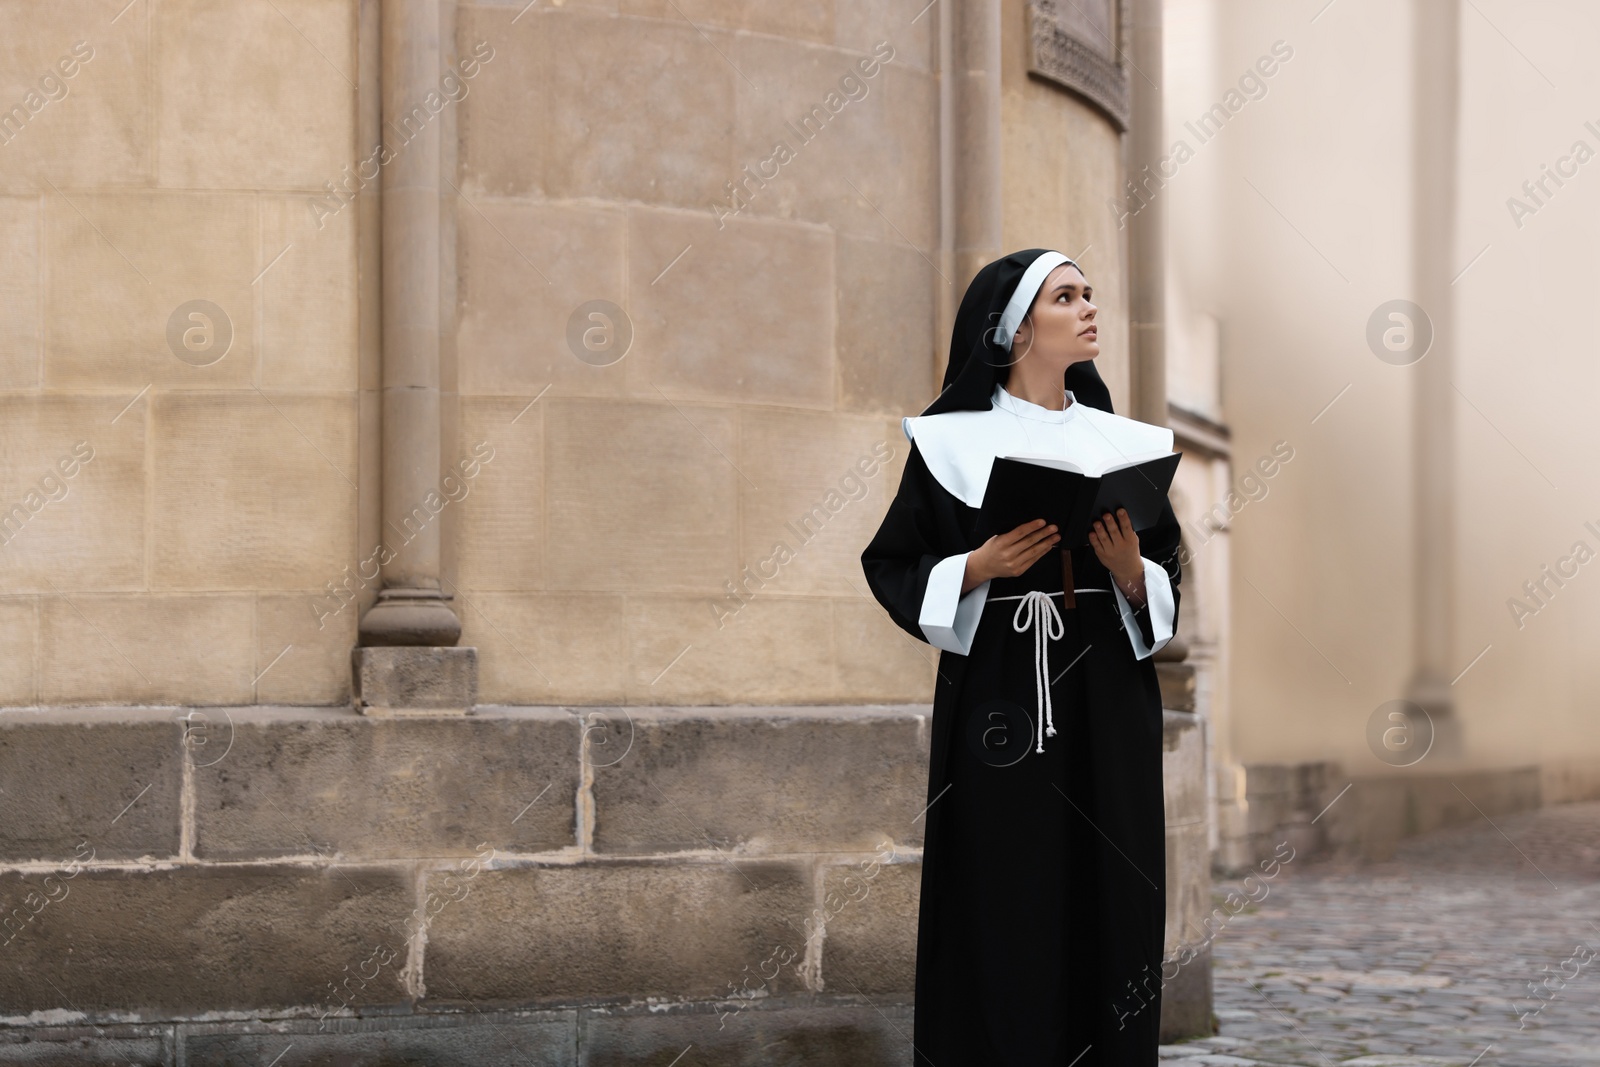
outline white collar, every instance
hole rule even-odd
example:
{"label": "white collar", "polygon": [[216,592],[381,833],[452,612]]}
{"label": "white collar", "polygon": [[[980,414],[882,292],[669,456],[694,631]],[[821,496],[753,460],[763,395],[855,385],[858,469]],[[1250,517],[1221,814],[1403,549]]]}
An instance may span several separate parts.
{"label": "white collar", "polygon": [[1067,403],[1062,410],[1050,409],[1014,396],[1001,385],[997,384],[991,399],[995,407],[1020,417],[1048,423],[1064,423],[1078,416],[1080,404],[1071,390],[1063,390],[1064,399],[1070,399],[1071,403]]}
{"label": "white collar", "polygon": [[[957,499],[972,507],[980,507],[994,457],[1025,452],[1039,452],[1046,439],[1051,441],[1043,450],[1071,449],[1073,457],[1093,462],[1149,450],[1173,448],[1173,430],[1132,420],[1090,407],[1065,391],[1075,401],[1063,410],[1053,410],[1016,398],[997,386],[992,396],[993,407],[986,410],[960,410],[902,419],[902,428],[909,442],[914,441],[934,479]],[[1058,424],[1061,430],[1041,433],[1036,424],[1032,435],[1025,420]]]}

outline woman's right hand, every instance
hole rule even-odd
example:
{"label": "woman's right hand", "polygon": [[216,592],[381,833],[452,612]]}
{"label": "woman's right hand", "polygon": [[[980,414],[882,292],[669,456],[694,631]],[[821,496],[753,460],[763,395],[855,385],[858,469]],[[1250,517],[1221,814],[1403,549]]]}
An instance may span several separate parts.
{"label": "woman's right hand", "polygon": [[1009,533],[993,535],[982,546],[968,554],[962,588],[963,594],[986,581],[999,577],[1014,577],[1023,574],[1061,539],[1056,526],[1046,525],[1043,519],[1036,519],[1018,526]]}

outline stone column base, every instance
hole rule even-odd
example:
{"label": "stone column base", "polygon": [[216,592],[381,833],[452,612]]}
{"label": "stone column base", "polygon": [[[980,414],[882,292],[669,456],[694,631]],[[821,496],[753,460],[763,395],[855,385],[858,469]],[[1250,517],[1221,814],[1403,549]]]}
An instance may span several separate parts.
{"label": "stone column base", "polygon": [[[1213,1009],[1213,987],[1211,945],[1202,944],[1193,955],[1170,962],[1163,960],[1163,969],[1177,968],[1174,977],[1168,981],[1163,973],[1161,1002],[1160,1039],[1163,1044],[1216,1035],[1217,1031]],[[1130,1003],[1138,1002],[1130,997]]]}
{"label": "stone column base", "polygon": [[363,615],[360,624],[360,643],[364,646],[447,646],[456,644],[461,632],[460,621],[449,604],[453,598],[439,590],[395,587],[381,589],[375,602]]}
{"label": "stone column base", "polygon": [[354,697],[358,709],[364,714],[467,714],[476,703],[478,674],[477,651],[475,647],[409,646],[378,646],[353,649]]}

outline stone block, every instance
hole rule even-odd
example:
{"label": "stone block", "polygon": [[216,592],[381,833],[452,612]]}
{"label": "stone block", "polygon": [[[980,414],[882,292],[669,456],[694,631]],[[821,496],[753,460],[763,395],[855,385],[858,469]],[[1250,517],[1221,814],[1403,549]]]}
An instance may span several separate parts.
{"label": "stone block", "polygon": [[1289,765],[1253,763],[1245,765],[1247,796],[1253,801],[1258,797],[1281,796],[1290,792],[1293,773]]}
{"label": "stone block", "polygon": [[1600,760],[1580,758],[1566,759],[1557,759],[1544,762],[1540,764],[1540,793],[1543,804],[1548,805],[1573,803],[1600,798]]}
{"label": "stone block", "polygon": [[471,10],[469,35],[493,41],[497,54],[478,77],[481,83],[462,103],[463,168],[469,181],[491,195],[534,195],[553,200],[591,198],[675,205],[708,212],[728,175],[728,150],[739,74],[717,55],[729,53],[732,35],[715,28],[700,29],[681,19],[621,19],[583,10],[544,13],[511,25],[517,9],[478,7]]}
{"label": "stone block", "polygon": [[355,667],[355,697],[363,711],[391,711],[434,710],[467,712],[477,703],[477,649],[470,647],[444,647],[408,646],[404,647],[359,647],[352,651]]}
{"label": "stone block", "polygon": [[891,489],[879,481],[853,481],[854,499],[835,487],[827,489],[776,485],[759,491],[746,488],[741,500],[741,565],[737,574],[729,575],[743,595],[824,595],[854,599],[867,590],[860,563],[861,550],[877,532]]}
{"label": "stone block", "polygon": [[[1101,353],[1094,361],[1118,412],[1130,411],[1129,298],[1119,252],[1126,237],[1105,202],[1107,194],[1122,187],[1124,175],[1122,136],[1092,104],[1028,74],[1021,62],[1002,66],[1002,92],[1006,100],[1002,134],[1002,185],[1005,191],[1001,245],[1008,248],[1053,247],[1070,249],[1084,266],[1100,310]],[[1006,55],[1019,54],[1024,47],[1024,21],[1019,18],[1004,29]]]}
{"label": "stone block", "polygon": [[133,389],[124,397],[26,395],[0,398],[0,454],[7,458],[0,476],[0,588],[13,592],[52,593],[85,589],[101,592],[144,588],[146,458],[146,411],[144,399],[119,415],[134,397]]}
{"label": "stone block", "polygon": [[417,1064],[483,1067],[522,1067],[577,1064],[577,1010],[526,1013],[472,1011],[452,1015],[370,1018],[330,1018],[323,1023],[301,1020],[257,1021],[241,1031],[237,1024],[186,1024],[184,1042],[188,1064],[260,1064],[275,1067],[393,1067]]}
{"label": "stone block", "polygon": [[[1167,1044],[1213,1035],[1212,958],[1209,944],[1198,949],[1194,957],[1170,979],[1163,982],[1161,998],[1160,1042]],[[1164,975],[1172,973],[1172,964],[1164,966]]]}
{"label": "stone block", "polygon": [[[45,196],[43,245],[49,269],[44,303],[45,345],[43,376],[47,387],[101,391],[125,388],[127,402],[148,385],[174,389],[247,388],[253,384],[257,357],[255,295],[250,282],[264,264],[258,262],[259,220],[254,197],[246,194],[156,191],[92,194],[65,190]],[[197,320],[179,310],[194,300],[206,300],[220,308]],[[177,347],[169,338],[169,328],[177,334]]]}
{"label": "stone block", "polygon": [[[734,401],[819,410],[833,409],[836,395],[834,343],[834,241],[831,233],[820,226],[770,219],[734,218],[720,227],[712,214],[634,207],[629,210],[629,307],[639,352],[629,357],[628,375],[640,395],[659,400],[657,389],[683,407],[687,399]],[[688,255],[666,270],[688,248]]]}
{"label": "stone block", "polygon": [[[682,0],[680,8],[672,6],[680,0],[620,0],[621,14],[660,19],[686,18],[695,24],[826,44],[831,44],[834,36],[835,4],[832,0],[813,0],[777,5],[756,0]],[[768,72],[760,69],[747,72],[753,77]],[[838,5],[841,7],[878,5]]]}
{"label": "stone block", "polygon": [[1296,764],[1293,768],[1290,786],[1294,809],[1314,818],[1337,794],[1345,783],[1338,764],[1326,760]]}
{"label": "stone block", "polygon": [[1245,821],[1251,838],[1262,839],[1277,834],[1279,828],[1286,824],[1290,817],[1290,810],[1280,795],[1269,795],[1249,798]]}
{"label": "stone block", "polygon": [[29,596],[0,596],[0,646],[8,650],[8,654],[0,659],[0,706],[31,706],[37,702],[36,665],[38,641],[38,598]]}
{"label": "stone block", "polygon": [[1203,823],[1168,826],[1165,842],[1166,883],[1167,889],[1164,954],[1170,958],[1184,946],[1196,944],[1205,938],[1204,917],[1212,910],[1210,860],[1207,826]]}
{"label": "stone block", "polygon": [[[1319,822],[1323,827],[1330,847],[1339,858],[1386,859],[1392,857],[1400,838],[1407,834],[1406,823],[1416,826],[1413,803],[1408,796],[1407,783],[1398,777],[1361,779],[1353,782],[1350,790]],[[1252,819],[1252,831],[1257,855],[1265,855],[1272,847],[1267,837],[1276,830],[1276,823],[1265,832],[1257,832]]]}
{"label": "stone block", "polygon": [[359,559],[355,543],[356,401],[353,393],[345,398],[251,394],[163,395],[153,399],[152,585],[170,589],[302,589],[319,591]]}
{"label": "stone block", "polygon": [[163,1024],[114,1024],[102,1026],[89,1024],[72,1026],[34,1026],[0,1030],[0,1064],[9,1067],[125,1067],[129,1065],[171,1067],[177,1064],[177,1037],[174,1026]]}
{"label": "stone block", "polygon": [[915,990],[916,940],[922,870],[921,862],[875,863],[876,855],[858,864],[830,866],[824,870],[822,908],[826,931],[822,952],[821,978],[824,990],[838,995],[896,993],[910,996]]}
{"label": "stone block", "polygon": [[250,595],[97,595],[73,593],[40,597],[39,681],[40,701],[45,704],[248,704],[251,698],[254,661],[254,598]]}
{"label": "stone block", "polygon": [[738,465],[758,488],[769,490],[789,485],[818,490],[839,489],[847,475],[855,474],[868,484],[881,480],[898,483],[899,471],[910,447],[899,427],[898,415],[894,419],[779,408],[746,408],[740,410]]}
{"label": "stone block", "polygon": [[1539,774],[1537,766],[1498,768],[1414,777],[1409,780],[1408,814],[1401,824],[1406,835],[1475,822],[1484,817],[1535,809],[1540,805]]}
{"label": "stone block", "polygon": [[1173,711],[1192,713],[1196,711],[1196,690],[1197,672],[1193,664],[1182,662],[1157,662],[1155,666],[1163,708]]}
{"label": "stone block", "polygon": [[352,700],[351,649],[356,645],[360,610],[353,604],[336,613],[320,613],[312,607],[325,608],[328,601],[314,593],[276,595],[263,593],[256,597],[256,654],[254,676],[255,704],[346,705]]}
{"label": "stone block", "polygon": [[736,418],[731,410],[680,403],[675,407],[657,397],[654,403],[618,403],[573,399],[544,401],[546,449],[545,556],[549,588],[592,591],[709,591],[736,572],[737,482],[740,476],[729,461],[736,451]]}
{"label": "stone block", "polygon": [[[130,871],[81,869],[69,878],[64,873],[5,948],[12,966],[0,970],[0,1015],[81,1010],[96,1019],[127,1011],[163,1015],[228,1011],[257,1012],[290,1007],[336,1008],[334,984],[345,985],[345,997],[362,1007],[397,1006],[408,1001],[400,974],[408,951],[400,933],[415,901],[412,881],[398,869],[243,865]],[[22,875],[0,874],[0,898],[8,915],[31,912],[20,890]]]}
{"label": "stone block", "polygon": [[[31,196],[46,187],[42,177],[67,190],[102,184],[148,184],[151,180],[150,108],[151,86],[147,7],[125,16],[91,0],[62,0],[44,6],[29,0],[0,1],[0,23],[7,31],[0,41],[0,68],[10,72],[4,108],[26,103],[31,90],[40,109],[0,137],[8,165],[0,169],[0,190]],[[48,102],[39,87],[48,74],[59,79],[58,99]]]}
{"label": "stone block", "polygon": [[480,648],[480,703],[522,705],[621,703],[627,666],[627,644],[623,630],[623,596],[614,594],[552,593],[491,593],[458,591],[462,605],[463,640]]}
{"label": "stone block", "polygon": [[[451,462],[476,455],[472,450],[485,441],[493,454],[472,479],[457,478],[467,494],[451,505],[455,522],[456,583],[477,595],[486,590],[537,590],[543,586],[546,545],[541,534],[545,525],[544,425],[547,397],[529,406],[530,397],[463,397],[460,406],[459,453]],[[463,626],[468,625],[472,608],[461,608]]]}
{"label": "stone block", "polygon": [[1417,779],[1419,798],[1419,832],[1477,821],[1485,815],[1492,816],[1532,810],[1540,806],[1540,774],[1536,764],[1479,770],[1467,773],[1443,774]]}
{"label": "stone block", "polygon": [[[588,204],[528,202],[474,195],[479,214],[469,209],[459,216],[461,306],[457,336],[461,393],[516,397],[507,420],[549,385],[552,395],[621,396],[629,359],[637,359],[638,351],[597,347],[585,362],[568,346],[568,323],[581,305],[597,299],[625,306],[626,214],[620,207]],[[538,434],[537,407],[517,421],[518,434]]]}
{"label": "stone block", "polygon": [[267,390],[298,390],[320,393],[354,391],[358,384],[358,337],[357,209],[352,205],[332,216],[324,215],[317,226],[307,196],[263,197],[260,201],[262,235],[260,259],[261,339],[260,384]]}
{"label": "stone block", "polygon": [[893,463],[910,451],[902,434],[896,439],[884,436],[884,421],[778,409],[741,411],[739,468],[749,481],[740,480],[741,574],[730,576],[743,590],[856,597],[867,593],[860,565],[861,549],[876,531],[895,488]]}
{"label": "stone block", "polygon": [[720,598],[627,597],[625,608],[629,653],[628,697],[631,704],[731,704],[747,701],[775,704],[815,704],[835,702],[843,695],[830,668],[832,632],[831,605],[827,600],[773,595],[757,596],[730,618],[724,614],[730,607]]}
{"label": "stone block", "polygon": [[911,702],[927,705],[930,717],[939,652],[898,627],[870,594],[865,592],[855,599],[833,601],[834,646],[841,693],[852,694],[857,700],[892,703]]}
{"label": "stone block", "polygon": [[[132,714],[87,709],[79,711],[9,711],[0,717],[0,772],[6,816],[0,823],[0,860],[11,862],[81,860],[92,855],[96,861],[175,857],[179,849],[183,728],[176,713],[156,710]],[[35,882],[41,876],[28,874],[25,880]]]}
{"label": "stone block", "polygon": [[1164,744],[1163,765],[1166,819],[1169,826],[1181,823],[1205,822],[1207,818],[1207,785],[1205,773],[1205,724],[1197,715],[1168,709],[1164,711]]}
{"label": "stone block", "polygon": [[830,1003],[811,997],[746,1000],[714,1007],[698,1006],[681,1010],[653,1004],[647,1009],[595,1007],[581,1013],[582,1067],[633,1067],[642,1063],[667,1065],[692,1046],[695,1065],[707,1067],[912,1067],[913,1009],[907,1001],[875,997],[870,1005]]}
{"label": "stone block", "polygon": [[252,709],[250,715],[210,716],[215,755],[196,756],[194,814],[195,856],[214,861],[315,854],[343,857],[386,858],[471,856],[484,841],[501,853],[539,852],[575,846],[575,805],[580,771],[577,716],[550,709],[461,718],[361,717],[342,710]]}
{"label": "stone block", "polygon": [[1293,856],[1317,856],[1325,853],[1327,845],[1326,835],[1321,824],[1312,824],[1308,819],[1298,819],[1279,826],[1274,835],[1264,835],[1261,839],[1264,846],[1261,863],[1283,844],[1293,849]]}
{"label": "stone block", "polygon": [[886,839],[902,847],[920,847],[923,823],[915,820],[926,804],[927,755],[921,740],[922,719],[902,708],[758,708],[682,710],[634,708],[607,729],[630,734],[626,757],[594,769],[594,847],[599,853],[643,854],[717,848],[742,855],[823,851],[873,851]]}
{"label": "stone block", "polygon": [[[880,239],[934,260],[938,237],[938,84],[927,72],[881,63],[872,77],[863,77],[858,66],[864,55],[768,36],[740,35],[730,44],[729,61],[754,75],[733,85],[737,101],[731,165],[725,178],[746,189],[744,217],[778,217],[827,226],[833,233]],[[730,194],[720,182],[714,198],[727,208]],[[1006,218],[1011,215],[1008,185]],[[1027,241],[1007,247],[1030,247]]]}
{"label": "stone block", "polygon": [[[700,998],[724,996],[782,945],[803,950],[802,923],[812,904],[810,870],[790,862],[724,857],[685,864],[622,862],[503,869],[478,873],[466,902],[440,911],[430,928],[427,955],[427,1002],[440,1008],[459,1003],[570,1001],[576,998]],[[773,996],[804,991],[801,978],[788,966],[766,985]]]}
{"label": "stone block", "polygon": [[[1428,775],[1402,774],[1354,778],[1350,789],[1319,818],[1316,825],[1322,836],[1312,841],[1323,842],[1340,858],[1390,859],[1402,838],[1440,828],[1476,822],[1484,817],[1534,809],[1540,805],[1539,768],[1528,766],[1481,770],[1465,769]],[[1275,840],[1267,842],[1265,833],[1257,836],[1257,854],[1269,853],[1274,842],[1298,830],[1309,831],[1308,824],[1275,827]],[[1330,787],[1318,807],[1319,812],[1339,791]],[[1303,832],[1294,842],[1305,840]]]}
{"label": "stone block", "polygon": [[1253,837],[1272,834],[1291,817],[1294,800],[1293,788],[1295,776],[1292,768],[1285,764],[1248,764],[1244,766],[1246,782],[1246,822],[1248,833]]}
{"label": "stone block", "polygon": [[888,41],[895,49],[893,63],[898,67],[927,72],[935,68],[937,60],[938,19],[929,17],[933,12],[907,14],[893,5],[879,4],[837,4],[835,8],[835,43],[839,48],[862,55],[869,54],[879,41]]}
{"label": "stone block", "polygon": [[41,328],[38,311],[42,279],[39,252],[39,199],[29,197],[0,197],[0,262],[6,265],[0,278],[0,389],[17,390],[35,389],[39,384]]}
{"label": "stone block", "polygon": [[[537,200],[545,196],[543,151],[551,118],[547,56],[549,32],[545,25],[552,18],[567,18],[568,13],[532,9],[511,25],[518,11],[501,6],[467,5],[458,9],[456,42],[493,41],[495,56],[474,81],[480,81],[461,102],[457,117],[460,148],[459,182],[464,193],[476,202],[483,198],[523,195]],[[461,263],[463,280],[473,272],[471,264]],[[614,12],[615,0],[606,0]]]}
{"label": "stone block", "polygon": [[175,0],[153,9],[150,45],[159,56],[159,180],[161,185],[182,188],[300,189],[321,192],[325,181],[340,179],[342,166],[353,162],[356,6],[309,0],[277,0],[265,6],[239,5],[217,0]]}
{"label": "stone block", "polygon": [[886,240],[859,239],[841,235],[836,240],[836,343],[839,365],[839,404],[843,410],[911,414],[926,406],[932,384],[930,354],[939,348],[933,333],[936,314],[934,296],[937,277],[932,265],[914,248]]}

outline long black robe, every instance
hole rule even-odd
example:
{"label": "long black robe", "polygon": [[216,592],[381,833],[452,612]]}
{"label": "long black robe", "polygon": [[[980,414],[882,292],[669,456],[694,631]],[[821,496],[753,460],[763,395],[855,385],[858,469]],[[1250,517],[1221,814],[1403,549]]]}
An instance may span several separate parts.
{"label": "long black robe", "polygon": [[[1066,632],[1048,645],[1055,735],[1036,753],[1035,631],[1012,628],[1018,593],[1063,590],[1063,554],[1051,550],[1021,577],[994,579],[968,655],[940,651],[934,701],[917,945],[914,1056],[917,1067],[1147,1067],[1158,1062],[1159,993],[1166,910],[1162,705],[1152,657],[1137,659],[1113,593],[1079,592],[1072,610],[1058,597]],[[941,559],[977,548],[977,511],[940,485],[913,441],[896,497],[862,558],[866,581],[896,624],[919,641],[927,641],[918,620],[932,569]],[[1168,505],[1158,526],[1139,532],[1140,555],[1165,569],[1177,607],[1179,526]],[[1110,589],[1111,577],[1088,546],[1070,553],[1072,589]],[[1147,649],[1156,645],[1147,605],[1134,613]]]}

